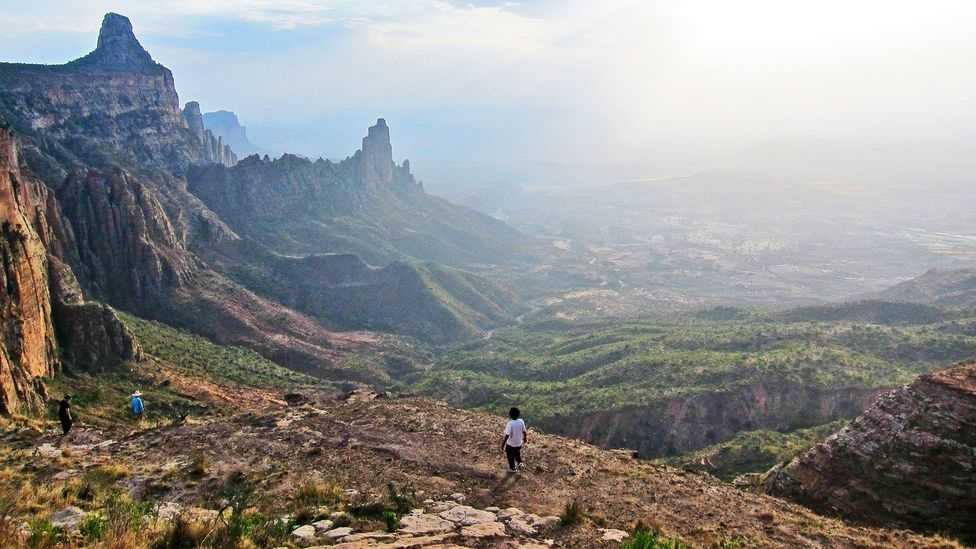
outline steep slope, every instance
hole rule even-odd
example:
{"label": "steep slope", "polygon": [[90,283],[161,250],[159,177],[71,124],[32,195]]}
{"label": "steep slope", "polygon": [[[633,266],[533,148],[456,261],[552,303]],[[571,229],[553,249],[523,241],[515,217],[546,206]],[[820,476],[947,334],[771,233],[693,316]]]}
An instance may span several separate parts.
{"label": "steep slope", "polygon": [[236,242],[221,247],[220,252],[207,255],[211,263],[245,286],[275,301],[336,328],[383,330],[413,336],[428,342],[443,343],[477,336],[483,331],[514,320],[513,314],[519,307],[513,294],[475,274],[441,265],[394,262],[381,268],[368,265],[354,254],[314,254],[298,257],[275,254],[259,246]]}
{"label": "steep slope", "polygon": [[945,532],[976,543],[976,430],[976,362],[953,366],[921,377],[912,384],[883,395],[862,415],[822,443],[783,466],[770,471],[765,482],[766,492],[789,498],[820,510],[876,524],[892,525],[934,532]]}
{"label": "steep slope", "polygon": [[36,410],[42,401],[44,390],[35,380],[40,377],[52,374],[58,366],[55,333],[51,317],[52,305],[48,285],[48,267],[45,246],[33,227],[34,210],[42,203],[38,200],[36,183],[23,179],[18,167],[16,145],[10,133],[4,128],[0,128],[0,259],[0,319],[3,325],[3,331],[0,337],[0,413],[6,414]]}
{"label": "steep slope", "polygon": [[932,269],[917,277],[894,286],[873,296],[879,299],[896,302],[928,304],[953,308],[976,308],[976,269],[940,270]]}
{"label": "steep slope", "polygon": [[[379,278],[364,270],[373,291],[395,301],[378,303],[397,314],[380,311],[381,322],[371,323],[377,303],[356,309],[355,299],[335,309],[307,308],[289,295],[275,295],[260,286],[246,287],[252,279],[226,276],[248,270],[251,258],[223,252],[236,246],[249,247],[235,230],[189,190],[186,173],[228,170],[235,178],[248,170],[235,171],[236,154],[204,125],[198,104],[190,102],[181,111],[172,75],[141,47],[127,18],[111,13],[104,17],[96,50],[78,60],[55,66],[0,63],[0,118],[9,122],[22,144],[20,162],[45,184],[37,187],[45,222],[37,231],[58,276],[51,284],[77,295],[61,300],[65,311],[87,299],[100,301],[136,314],[186,327],[222,343],[247,345],[279,363],[324,377],[386,383],[389,379],[386,371],[345,362],[366,347],[381,351],[400,345],[383,334],[337,333],[334,328],[375,328],[445,339],[468,336],[507,317],[494,302],[474,311],[470,305],[479,301],[457,299],[441,288],[427,288],[423,267],[390,268]],[[401,258],[384,239],[405,229],[394,218],[383,218],[392,209],[371,209],[370,204],[395,204],[400,216],[439,216],[438,207],[465,236],[485,228],[484,238],[496,250],[506,250],[509,242],[490,233],[517,235],[501,223],[472,215],[474,230],[466,228],[469,212],[425,196],[406,166],[394,166],[388,133],[377,125],[363,143],[363,150],[339,169],[343,189],[329,213],[336,226],[371,211],[373,228],[382,233],[363,240],[363,257]],[[276,203],[315,205],[320,189],[302,187],[296,195],[260,177],[275,175],[273,170],[256,174],[255,184],[274,191],[259,197],[256,212]],[[326,253],[347,249],[331,243],[348,239],[343,231],[326,238],[320,230],[325,218],[306,218],[281,230],[324,237],[307,252]],[[118,331],[102,331],[105,354],[79,353],[74,357],[93,366],[127,348]],[[407,326],[405,311],[419,299],[433,312],[416,325]],[[248,218],[226,207],[220,212],[251,241]],[[103,313],[89,306],[70,310],[92,322]],[[95,332],[58,325],[65,337]],[[261,257],[273,257],[293,249],[283,245]],[[311,286],[317,276],[329,281],[330,272],[313,272]],[[274,161],[279,166],[296,162],[295,156]],[[283,218],[295,219],[294,211],[281,210]],[[297,311],[275,300],[288,298]],[[247,160],[254,167],[264,163],[255,157]],[[454,249],[469,248],[464,241],[454,243]]]}
{"label": "steep slope", "polygon": [[497,220],[426,194],[410,172],[409,160],[397,166],[393,160],[389,128],[381,118],[363,140],[362,149],[353,156],[337,163],[320,159],[315,162],[289,154],[272,161],[252,156],[229,168],[211,165],[195,168],[189,175],[189,189],[236,231],[278,252],[288,254],[353,253],[369,263],[379,265],[410,258],[456,265],[508,262],[529,250],[531,240]]}
{"label": "steep slope", "polygon": [[[49,446],[50,438],[12,441],[27,455],[35,448],[44,449],[35,461],[45,466],[26,469],[37,486],[72,486],[82,471],[98,470],[96,463],[110,463],[124,472],[95,487],[107,493],[121,485],[151,504],[211,517],[232,479],[245,479],[254,489],[255,513],[277,518],[287,513],[305,525],[340,509],[349,528],[336,534],[345,549],[375,547],[503,547],[542,548],[524,539],[541,530],[530,521],[512,524],[482,539],[472,539],[434,515],[450,506],[431,511],[437,501],[459,500],[478,509],[518,508],[522,512],[553,516],[562,512],[567,503],[575,501],[582,513],[576,526],[557,527],[550,521],[543,534],[557,547],[614,548],[619,544],[603,538],[602,528],[631,529],[640,521],[697,547],[959,547],[951,542],[906,532],[851,526],[778,499],[740,491],[713,478],[633,459],[628,452],[608,451],[569,439],[531,431],[526,451],[527,471],[519,476],[505,475],[497,436],[505,423],[501,417],[452,409],[438,402],[415,398],[386,398],[358,391],[339,400],[306,394],[307,403],[297,408],[247,412],[230,417],[206,417],[153,429],[84,430],[78,433],[79,442],[68,442],[68,456]],[[411,508],[424,508],[428,534],[418,533],[420,519],[405,514],[400,525],[404,538],[412,528],[416,537],[401,545],[385,545],[376,509],[385,509],[391,481]],[[375,537],[344,538],[359,532],[372,532]],[[468,509],[473,523],[486,514]],[[260,546],[285,546],[281,541]],[[91,509],[97,502],[79,504]],[[320,536],[327,528],[314,527]]]}

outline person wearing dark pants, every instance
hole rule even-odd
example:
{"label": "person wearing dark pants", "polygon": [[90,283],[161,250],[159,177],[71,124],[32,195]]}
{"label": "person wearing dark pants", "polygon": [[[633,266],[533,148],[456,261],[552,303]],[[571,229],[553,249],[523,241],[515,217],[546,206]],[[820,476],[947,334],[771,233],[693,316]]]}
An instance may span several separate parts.
{"label": "person wearing dark pants", "polygon": [[520,417],[520,409],[513,407],[509,412],[510,419],[507,424],[504,431],[503,446],[508,463],[508,471],[511,473],[518,473],[522,468],[522,462],[521,451],[527,439],[525,422]]}
{"label": "person wearing dark pants", "polygon": [[63,436],[66,436],[69,432],[72,426],[73,422],[70,406],[71,395],[65,395],[63,399],[59,401],[58,412],[59,421],[60,421],[63,432]]}

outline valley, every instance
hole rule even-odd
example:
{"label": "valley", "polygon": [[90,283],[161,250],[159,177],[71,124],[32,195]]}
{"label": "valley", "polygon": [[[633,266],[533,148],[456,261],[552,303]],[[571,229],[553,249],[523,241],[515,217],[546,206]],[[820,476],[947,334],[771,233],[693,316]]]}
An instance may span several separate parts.
{"label": "valley", "polygon": [[[845,179],[709,169],[682,178],[570,179],[565,185],[513,185],[461,205],[426,190],[419,167],[397,155],[396,121],[374,116],[355,152],[339,158],[268,153],[232,112],[178,97],[175,75],[142,46],[127,16],[107,13],[93,51],[63,65],[0,62],[0,490],[0,538],[18,547],[42,548],[471,547],[525,548],[964,547],[975,535],[966,521],[946,518],[971,511],[976,498],[972,441],[976,344],[976,231],[967,186],[939,180],[923,193],[895,176],[884,193],[870,190],[884,174]],[[530,428],[524,471],[505,473],[499,447],[504,414],[517,405]],[[61,434],[65,395],[72,395],[73,424]],[[137,390],[148,406],[136,416],[128,404]]]}

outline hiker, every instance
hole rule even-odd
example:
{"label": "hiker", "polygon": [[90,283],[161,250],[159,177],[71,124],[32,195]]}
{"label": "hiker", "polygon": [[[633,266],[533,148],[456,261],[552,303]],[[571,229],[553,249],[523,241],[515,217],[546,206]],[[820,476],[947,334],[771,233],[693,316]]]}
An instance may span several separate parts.
{"label": "hiker", "polygon": [[504,431],[503,447],[505,452],[508,463],[508,472],[513,473],[519,472],[523,468],[521,453],[522,448],[526,441],[526,426],[524,421],[520,417],[520,410],[514,406],[509,412],[510,419],[507,424]]}
{"label": "hiker", "polygon": [[144,403],[142,397],[142,393],[137,390],[130,396],[130,404],[131,410],[136,419],[138,420],[142,418],[144,410]]}
{"label": "hiker", "polygon": [[70,406],[71,394],[66,394],[58,404],[58,416],[63,432],[63,437],[67,435],[72,427],[73,421]]}

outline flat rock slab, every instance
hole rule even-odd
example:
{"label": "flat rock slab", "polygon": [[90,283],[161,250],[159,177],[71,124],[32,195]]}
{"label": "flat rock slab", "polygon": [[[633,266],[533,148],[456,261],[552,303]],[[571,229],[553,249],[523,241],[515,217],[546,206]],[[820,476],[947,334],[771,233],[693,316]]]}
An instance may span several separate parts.
{"label": "flat rock slab", "polygon": [[605,541],[618,542],[622,542],[625,538],[630,537],[628,533],[622,530],[616,529],[600,529],[599,531],[602,535],[601,539]]}
{"label": "flat rock slab", "polygon": [[494,522],[497,520],[496,515],[490,512],[476,509],[472,507],[461,505],[452,508],[439,514],[440,517],[453,523],[465,526]]}
{"label": "flat rock slab", "polygon": [[300,542],[309,543],[315,541],[316,537],[316,531],[314,526],[310,525],[303,525],[292,531],[292,537]]}
{"label": "flat rock slab", "polygon": [[409,515],[402,517],[399,532],[406,534],[415,534],[419,535],[436,534],[447,532],[454,530],[455,524],[436,515],[426,514],[420,515]]}
{"label": "flat rock slab", "polygon": [[487,522],[466,526],[461,529],[461,535],[466,538],[474,538],[478,539],[498,537],[506,537],[506,531],[505,526],[499,522]]}
{"label": "flat rock slab", "polygon": [[337,540],[341,538],[345,538],[353,533],[353,529],[350,527],[340,527],[329,530],[324,533],[325,537],[333,540]]}

